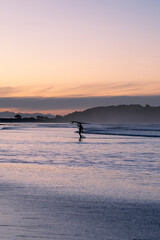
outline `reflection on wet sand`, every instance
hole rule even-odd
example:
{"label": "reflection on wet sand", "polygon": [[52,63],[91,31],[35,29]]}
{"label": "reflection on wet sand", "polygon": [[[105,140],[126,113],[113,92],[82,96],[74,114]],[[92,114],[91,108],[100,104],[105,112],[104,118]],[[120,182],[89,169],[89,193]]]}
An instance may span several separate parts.
{"label": "reflection on wet sand", "polygon": [[49,189],[13,184],[1,184],[0,187],[1,192],[0,225],[1,239],[9,240],[12,239],[27,239],[31,240],[36,239],[53,239],[57,240],[61,239],[74,240],[80,240],[97,239],[104,240],[108,239],[112,240],[145,239],[157,240],[160,235],[159,223],[160,205],[155,203],[151,203],[120,201],[113,200],[90,195],[66,194],[50,191]]}

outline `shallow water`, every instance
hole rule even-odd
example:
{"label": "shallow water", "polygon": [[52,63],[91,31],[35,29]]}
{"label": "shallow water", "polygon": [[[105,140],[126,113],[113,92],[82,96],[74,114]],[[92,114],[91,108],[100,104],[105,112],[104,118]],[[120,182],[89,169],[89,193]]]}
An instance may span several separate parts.
{"label": "shallow water", "polygon": [[[159,219],[160,207],[160,164],[159,160],[160,152],[159,148],[160,138],[156,137],[148,137],[148,133],[156,135],[155,131],[159,129],[159,125],[149,126],[139,126],[135,125],[124,128],[124,126],[100,126],[85,126],[84,133],[86,138],[80,141],[72,125],[66,124],[1,124],[0,167],[1,210],[0,231],[2,240],[16,239],[85,239],[108,239],[123,240],[128,239],[157,240],[160,236],[160,223]],[[143,131],[147,129],[146,136],[137,135],[137,134]],[[137,136],[133,136],[134,128]],[[123,137],[118,133],[123,131]],[[109,135],[109,131],[115,134]],[[104,127],[103,135],[101,133]]]}

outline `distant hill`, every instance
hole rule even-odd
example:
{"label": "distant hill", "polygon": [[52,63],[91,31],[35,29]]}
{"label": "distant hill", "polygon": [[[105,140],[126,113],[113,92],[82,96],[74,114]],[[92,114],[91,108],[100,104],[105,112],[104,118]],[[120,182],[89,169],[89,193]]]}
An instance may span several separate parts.
{"label": "distant hill", "polygon": [[131,123],[135,122],[140,123],[160,123],[160,107],[152,107],[148,105],[144,107],[140,105],[117,105],[119,106],[98,107],[93,108],[85,110],[86,111],[77,112],[77,111],[70,114],[63,116],[65,117],[59,116],[55,117],[55,121],[64,122],[69,122],[73,120],[78,121],[86,122],[99,123]]}
{"label": "distant hill", "polygon": [[55,116],[51,114],[34,113],[20,113],[20,112],[18,113],[6,111],[2,112],[0,112],[0,118],[14,118],[16,114],[17,115],[18,114],[22,116],[22,118],[29,118],[33,117],[36,118],[38,116],[47,116],[49,118],[54,118]]}
{"label": "distant hill", "polygon": [[[160,105],[159,107],[155,107],[147,105],[145,107],[140,105],[120,105],[116,106],[98,107],[97,107],[85,110],[86,111],[78,111],[62,116],[58,115],[54,116],[50,114],[45,114],[37,113],[31,114],[27,113],[1,112],[0,115],[0,121],[3,122],[45,122],[60,123],[65,122],[78,121],[94,123],[149,123],[160,123]],[[22,119],[16,119],[14,116],[18,114],[21,115]]]}

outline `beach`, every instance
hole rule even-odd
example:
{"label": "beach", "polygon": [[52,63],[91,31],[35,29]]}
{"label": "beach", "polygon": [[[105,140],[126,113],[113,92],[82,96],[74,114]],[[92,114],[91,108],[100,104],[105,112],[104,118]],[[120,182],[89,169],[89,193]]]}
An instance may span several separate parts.
{"label": "beach", "polygon": [[97,239],[100,240],[157,240],[160,236],[160,208],[159,151],[159,144],[160,138],[114,135],[90,134],[86,134],[86,139],[80,142],[75,128],[68,124],[1,124],[0,189],[0,235],[2,240],[34,239],[77,240]]}

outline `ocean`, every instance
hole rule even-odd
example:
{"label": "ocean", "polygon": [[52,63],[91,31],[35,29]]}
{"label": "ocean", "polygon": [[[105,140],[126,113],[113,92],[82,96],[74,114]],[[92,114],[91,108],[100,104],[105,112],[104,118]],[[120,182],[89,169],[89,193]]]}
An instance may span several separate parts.
{"label": "ocean", "polygon": [[160,124],[84,124],[83,138],[79,140],[76,124],[28,123],[0,124],[0,126],[0,238],[2,240],[19,240],[23,239],[34,240],[46,239],[63,240],[86,240],[90,239],[105,240],[160,240]]}

